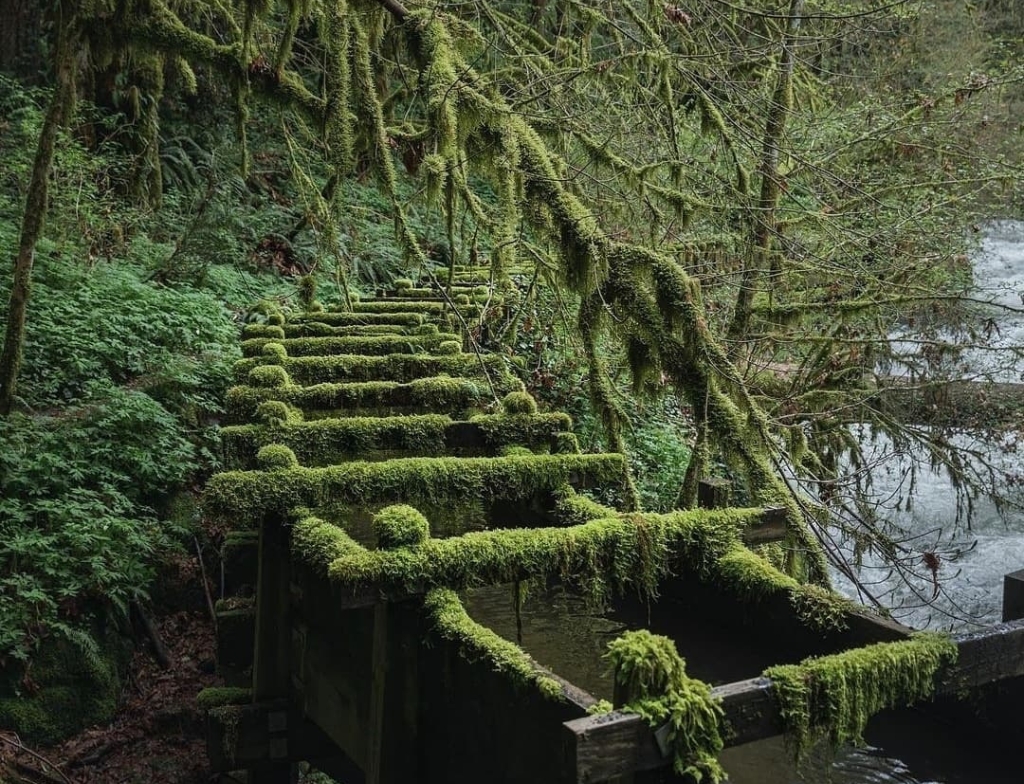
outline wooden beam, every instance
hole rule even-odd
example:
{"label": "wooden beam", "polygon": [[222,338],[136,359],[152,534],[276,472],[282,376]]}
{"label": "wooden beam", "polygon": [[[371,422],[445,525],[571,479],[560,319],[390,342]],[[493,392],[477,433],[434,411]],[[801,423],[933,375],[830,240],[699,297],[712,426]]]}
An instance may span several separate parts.
{"label": "wooden beam", "polygon": [[[672,760],[659,754],[653,731],[637,715],[613,713],[564,722],[567,753],[575,760],[578,784],[605,782],[633,771],[645,771],[669,765]],[[955,695],[991,682],[1024,676],[1024,620],[994,626],[980,632],[956,637],[959,653],[957,662],[940,675],[936,687],[937,695]],[[715,687],[712,692],[721,702],[729,728],[725,741],[727,746],[734,746],[783,734],[784,726],[770,680],[761,677]]]}
{"label": "wooden beam", "polygon": [[382,775],[382,754],[384,739],[385,690],[388,665],[388,602],[377,602],[374,612],[372,654],[372,678],[367,739],[367,784],[380,784]]}

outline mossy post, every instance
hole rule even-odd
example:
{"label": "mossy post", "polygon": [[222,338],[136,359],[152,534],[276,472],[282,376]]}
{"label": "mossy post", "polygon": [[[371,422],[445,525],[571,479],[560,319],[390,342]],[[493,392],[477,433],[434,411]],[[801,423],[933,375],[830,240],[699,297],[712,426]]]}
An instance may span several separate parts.
{"label": "mossy post", "polygon": [[[289,655],[290,645],[290,567],[288,555],[290,551],[289,533],[280,514],[265,515],[259,533],[255,633],[252,687],[254,704],[288,697],[290,686]],[[285,747],[283,755],[249,772],[249,784],[289,784],[292,780],[291,767]]]}

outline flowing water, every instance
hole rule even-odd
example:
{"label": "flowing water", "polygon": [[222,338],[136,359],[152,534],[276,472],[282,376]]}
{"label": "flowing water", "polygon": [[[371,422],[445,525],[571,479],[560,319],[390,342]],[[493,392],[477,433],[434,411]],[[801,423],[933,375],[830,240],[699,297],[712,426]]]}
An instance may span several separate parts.
{"label": "flowing water", "polygon": [[[688,629],[685,615],[657,605],[650,609],[624,603],[603,614],[592,612],[583,602],[556,587],[529,598],[518,624],[511,607],[511,586],[470,591],[465,598],[470,614],[508,639],[517,640],[541,663],[600,698],[611,698],[612,682],[602,655],[608,643],[627,629],[646,627],[674,637],[692,675],[716,684],[758,675],[767,663],[740,641],[696,625]],[[875,718],[866,733],[867,748],[842,750],[837,756],[813,755],[798,768],[780,738],[728,749],[721,758],[733,784],[819,784],[1022,784],[1024,768],[1008,748],[996,746],[961,723],[954,727],[931,715],[904,711]],[[913,503],[899,512],[899,524],[917,539],[914,545],[923,551],[931,540],[944,542],[944,554],[959,552],[958,560],[942,563],[938,573],[947,612],[937,612],[884,572],[874,579],[876,590],[894,603],[898,620],[919,628],[958,628],[1000,620],[1002,576],[1024,567],[1024,512],[1000,510],[989,498],[975,499],[970,528],[957,513],[957,498],[946,474],[924,470],[916,475]],[[974,266],[978,299],[1015,308],[1024,306],[1024,222],[1005,221],[990,223]],[[1006,356],[1024,343],[1024,316],[979,304],[975,317],[984,325],[990,318],[989,345],[960,355],[958,371],[967,376],[985,375],[998,382],[1024,382],[1024,364],[1005,363]],[[1021,471],[1011,441],[977,442],[964,435],[962,445],[977,448],[996,463],[1007,492]],[[909,457],[885,463],[872,480],[879,499],[891,498],[907,487]],[[865,442],[880,454],[889,446],[885,439],[864,434]],[[930,575],[925,573],[917,589],[930,600]],[[874,565],[868,557],[864,566],[866,577]]]}

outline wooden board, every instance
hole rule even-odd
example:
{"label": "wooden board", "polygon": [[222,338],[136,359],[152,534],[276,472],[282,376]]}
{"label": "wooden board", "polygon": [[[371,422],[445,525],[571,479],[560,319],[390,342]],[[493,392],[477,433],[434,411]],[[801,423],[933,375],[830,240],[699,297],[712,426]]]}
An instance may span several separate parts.
{"label": "wooden board", "polygon": [[[578,784],[605,781],[632,771],[644,771],[669,765],[671,760],[659,754],[652,730],[638,716],[615,712],[605,715],[582,718],[564,723],[566,754],[576,765]],[[995,681],[1024,676],[1024,620],[994,626],[983,631],[957,638],[959,660],[940,676],[937,688],[939,694],[958,694]],[[764,677],[714,687],[713,694],[720,699],[731,731],[725,740],[728,747],[783,734],[784,726],[770,681]]]}

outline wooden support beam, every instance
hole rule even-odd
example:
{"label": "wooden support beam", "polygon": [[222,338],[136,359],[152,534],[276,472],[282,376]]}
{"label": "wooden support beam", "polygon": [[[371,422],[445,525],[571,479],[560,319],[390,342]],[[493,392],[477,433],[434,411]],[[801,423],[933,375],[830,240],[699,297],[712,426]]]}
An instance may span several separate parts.
{"label": "wooden support beam", "polygon": [[377,602],[374,613],[372,653],[372,677],[367,746],[367,784],[381,784],[382,776],[382,754],[384,739],[385,719],[385,692],[388,663],[388,602]]}
{"label": "wooden support beam", "polygon": [[[564,723],[567,752],[575,763],[578,784],[610,781],[631,771],[644,771],[667,766],[672,760],[659,752],[653,732],[637,715],[614,713],[578,719]],[[1024,676],[1024,620],[992,626],[981,632],[961,636],[956,639],[959,650],[958,660],[939,677],[935,691],[941,695],[955,695],[992,682]],[[729,747],[783,734],[784,726],[770,681],[762,677],[714,687],[713,693],[721,702],[729,728],[725,741]]]}
{"label": "wooden support beam", "polygon": [[1004,579],[1002,609],[1002,620],[1006,622],[1024,618],[1024,569],[1006,575]]}
{"label": "wooden support beam", "polygon": [[[259,535],[259,559],[258,563],[253,671],[253,702],[258,703],[288,698],[290,685],[289,654],[291,644],[289,619],[290,605],[289,557],[290,545],[288,532],[279,515],[268,515],[261,525]],[[276,717],[278,734],[269,746],[269,762],[250,769],[249,784],[290,784],[295,780],[297,772],[290,761],[293,757],[289,748],[287,730],[288,714],[284,711]]]}

